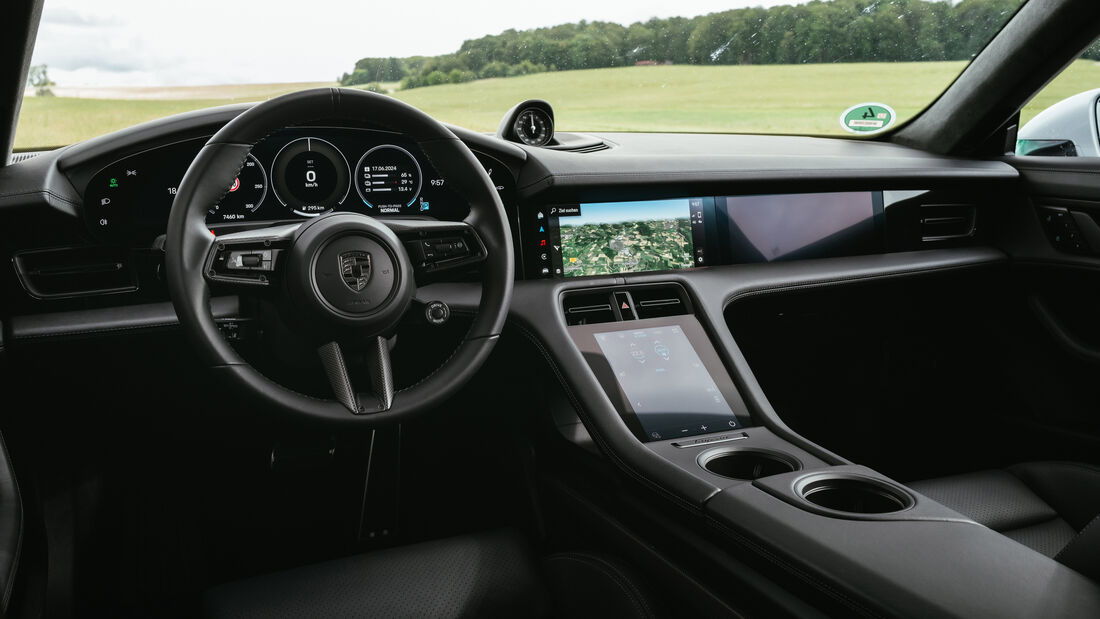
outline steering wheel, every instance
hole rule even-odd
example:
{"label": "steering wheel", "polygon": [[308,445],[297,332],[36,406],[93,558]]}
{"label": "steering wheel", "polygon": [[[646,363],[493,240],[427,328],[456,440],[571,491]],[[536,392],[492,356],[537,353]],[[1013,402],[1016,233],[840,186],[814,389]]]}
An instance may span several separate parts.
{"label": "steering wheel", "polygon": [[[174,200],[167,229],[165,264],[170,295],[184,333],[197,347],[201,359],[213,372],[267,404],[290,413],[327,421],[381,423],[405,418],[444,401],[470,379],[490,354],[506,319],[513,286],[514,259],[509,224],[497,191],[473,153],[449,129],[422,112],[391,97],[351,89],[321,88],[288,94],[256,105],[235,118],[209,139],[187,170]],[[330,213],[301,222],[214,236],[204,221],[208,211],[226,195],[256,142],[284,127],[318,121],[365,121],[414,140],[435,169],[470,206],[470,215],[462,222],[409,219],[380,220],[356,213]],[[448,360],[422,381],[395,392],[387,338],[409,310],[419,278],[480,263],[482,290],[479,307],[468,332]],[[239,294],[260,293],[275,299],[288,326],[315,344],[332,390],[332,399],[315,398],[275,383],[244,360],[222,335],[210,309],[210,285]],[[351,347],[365,350],[368,380],[351,377],[344,353]]]}

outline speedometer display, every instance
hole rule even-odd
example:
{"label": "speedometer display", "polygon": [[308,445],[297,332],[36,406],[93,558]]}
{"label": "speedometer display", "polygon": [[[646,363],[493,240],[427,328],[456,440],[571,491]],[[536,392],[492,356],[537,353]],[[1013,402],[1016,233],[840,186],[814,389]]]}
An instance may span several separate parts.
{"label": "speedometer display", "polygon": [[422,176],[421,167],[413,155],[403,148],[393,145],[381,145],[367,151],[359,161],[356,167],[356,188],[363,202],[376,214],[427,211],[430,207],[429,202],[417,203],[421,190]]}
{"label": "speedometer display", "polygon": [[342,204],[349,191],[348,169],[347,162],[342,153],[328,141],[311,137],[303,137],[290,142],[276,154],[272,170],[276,198],[296,214],[307,216],[316,216],[330,211],[338,204]]}

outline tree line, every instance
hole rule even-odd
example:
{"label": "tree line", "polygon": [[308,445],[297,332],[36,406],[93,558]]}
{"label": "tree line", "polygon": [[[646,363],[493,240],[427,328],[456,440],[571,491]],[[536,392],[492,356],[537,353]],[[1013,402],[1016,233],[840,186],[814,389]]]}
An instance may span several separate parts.
{"label": "tree line", "polygon": [[[400,81],[403,89],[541,72],[653,64],[717,65],[968,60],[978,53],[1020,6],[1023,0],[963,0],[955,4],[945,0],[815,0],[804,5],[744,8],[693,17],[655,18],[626,26],[609,22],[585,21],[523,31],[512,30],[465,41],[457,52],[433,57],[385,58],[363,58],[339,80],[345,85]],[[1100,60],[1100,45],[1092,45],[1085,56]]]}

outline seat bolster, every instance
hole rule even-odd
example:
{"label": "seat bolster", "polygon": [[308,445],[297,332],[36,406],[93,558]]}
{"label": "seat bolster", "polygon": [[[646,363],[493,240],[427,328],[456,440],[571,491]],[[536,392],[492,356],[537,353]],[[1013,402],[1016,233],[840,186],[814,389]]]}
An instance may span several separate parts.
{"label": "seat bolster", "polygon": [[553,555],[545,559],[543,564],[549,587],[554,599],[555,616],[575,618],[600,618],[605,617],[651,619],[656,616],[655,605],[643,588],[638,585],[639,579],[632,569],[608,557],[584,552],[567,552]]}
{"label": "seat bolster", "polygon": [[451,538],[379,551],[257,577],[212,589],[204,598],[205,616],[219,619],[326,617],[354,618],[359,617],[545,617],[549,612],[541,585],[537,564],[518,534],[508,530]]}
{"label": "seat bolster", "polygon": [[1055,462],[1032,462],[1012,466],[1007,469],[1051,507],[1077,531],[1082,531],[1100,512],[1100,468],[1085,464],[1069,462]]}
{"label": "seat bolster", "polygon": [[1071,541],[1058,554],[1055,559],[1063,564],[1100,583],[1100,529],[1100,515],[1098,515]]}
{"label": "seat bolster", "polygon": [[1000,532],[1030,526],[1056,518],[1058,514],[1014,475],[1002,470],[989,470],[977,472],[908,483],[910,488],[957,511],[981,524]]}

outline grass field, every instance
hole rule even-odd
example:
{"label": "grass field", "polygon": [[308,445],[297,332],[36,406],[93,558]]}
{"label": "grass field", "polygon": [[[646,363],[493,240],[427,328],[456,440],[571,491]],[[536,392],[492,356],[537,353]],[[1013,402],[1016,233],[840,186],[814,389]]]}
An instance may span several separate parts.
{"label": "grass field", "polygon": [[[597,131],[631,130],[816,134],[842,134],[837,117],[849,106],[863,102],[882,102],[894,107],[902,123],[913,116],[947,87],[964,66],[962,62],[797,65],[629,67],[539,74],[393,92],[394,96],[420,108],[438,119],[479,131],[495,130],[504,111],[525,98],[545,98],[555,106],[558,129]],[[332,84],[312,83],[164,88],[85,90],[80,96],[26,97],[16,137],[16,148],[67,144],[167,115],[210,106],[263,99],[298,89]],[[1069,95],[1100,86],[1100,63],[1079,60],[1044,90],[1023,112],[1024,122],[1049,105]]]}

